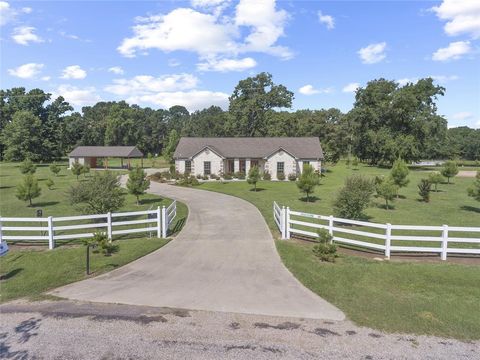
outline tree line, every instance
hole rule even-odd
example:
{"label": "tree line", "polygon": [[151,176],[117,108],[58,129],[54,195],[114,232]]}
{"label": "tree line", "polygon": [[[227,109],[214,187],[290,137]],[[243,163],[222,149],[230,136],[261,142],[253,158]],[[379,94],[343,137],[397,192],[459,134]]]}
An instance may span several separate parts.
{"label": "tree line", "polygon": [[27,158],[36,161],[49,161],[61,159],[77,145],[135,145],[146,154],[172,153],[180,136],[216,137],[223,136],[313,136],[320,138],[327,161],[335,162],[344,156],[353,156],[361,161],[377,165],[391,165],[396,159],[401,158],[409,162],[424,159],[462,158],[472,160],[480,159],[480,131],[466,127],[448,129],[446,119],[437,113],[436,100],[445,93],[445,88],[434,84],[430,77],[401,87],[397,82],[384,79],[371,80],[365,87],[357,89],[353,108],[346,114],[335,108],[316,110],[291,110],[294,94],[282,85],[274,83],[271,75],[267,72],[239,81],[229,99],[229,108],[225,111],[215,106],[190,113],[184,106],[174,106],[169,109],[153,109],[123,102],[99,102],[92,106],[84,106],[81,112],[74,112],[72,107],[62,96],[52,99],[51,95],[40,89],[27,90],[21,87],[0,91],[0,159],[11,161],[21,161]]}

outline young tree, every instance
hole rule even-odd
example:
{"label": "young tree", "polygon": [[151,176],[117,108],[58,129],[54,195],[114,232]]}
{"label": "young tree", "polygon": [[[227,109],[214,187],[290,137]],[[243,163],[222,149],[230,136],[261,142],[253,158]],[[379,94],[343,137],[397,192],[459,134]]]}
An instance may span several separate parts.
{"label": "young tree", "polygon": [[100,214],[115,211],[122,207],[125,201],[124,194],[120,186],[117,176],[113,173],[109,171],[94,172],[94,176],[89,178],[87,181],[81,182],[74,185],[68,190],[68,194],[71,204],[80,206],[83,212],[87,214]]}
{"label": "young tree", "polygon": [[83,165],[77,162],[74,162],[71,167],[71,172],[72,170],[73,175],[75,175],[78,181],[80,175],[82,174],[83,170]]}
{"label": "young tree", "polygon": [[429,180],[427,179],[421,179],[421,180],[418,185],[417,184],[419,190],[419,194],[422,198],[423,201],[428,203],[430,199],[431,184]]}
{"label": "young tree", "polygon": [[60,166],[55,162],[53,163],[49,166],[50,171],[56,176],[58,176],[58,175],[61,170]]}
{"label": "young tree", "polygon": [[480,171],[477,171],[476,178],[476,179],[473,184],[468,190],[468,195],[472,197],[478,201],[480,201]]}
{"label": "young tree", "polygon": [[257,186],[256,188],[257,183],[260,179],[260,174],[258,166],[252,166],[249,170],[248,175],[247,182],[254,185],[254,189],[255,193],[257,190]]}
{"label": "young tree", "polygon": [[318,176],[316,175],[312,166],[308,164],[303,165],[303,170],[297,181],[297,186],[301,192],[305,193],[307,198],[307,202],[309,202],[309,195],[314,192],[315,187],[318,185]]}
{"label": "young tree", "polygon": [[409,170],[407,164],[401,159],[397,159],[394,163],[391,170],[390,175],[393,181],[393,182],[397,187],[397,198],[398,196],[398,189],[402,187],[405,187],[409,182],[408,178]]}
{"label": "young tree", "polygon": [[29,159],[25,159],[20,165],[20,170],[22,174],[31,174],[33,175],[36,171],[36,165]]}
{"label": "young tree", "polygon": [[358,170],[359,161],[357,157],[354,157],[352,161],[353,168],[356,170]]}
{"label": "young tree", "polygon": [[441,172],[432,172],[434,173],[430,173],[428,177],[429,182],[434,185],[434,189],[436,193],[438,184],[442,182],[444,178],[440,173]]}
{"label": "young tree", "polygon": [[150,180],[147,179],[145,171],[138,165],[130,171],[127,185],[128,192],[136,197],[136,202],[139,206],[139,196],[144,194],[146,190],[150,187]]}
{"label": "young tree", "polygon": [[448,160],[450,161],[446,161],[441,172],[442,175],[447,178],[447,183],[450,184],[450,178],[453,177],[458,174],[459,171],[457,166],[456,162],[452,161]]}
{"label": "young tree", "polygon": [[86,174],[90,173],[90,166],[88,165],[83,165],[81,171],[81,172],[84,176],[85,178],[86,176]]}
{"label": "young tree", "polygon": [[54,181],[50,178],[48,178],[45,183],[48,189],[51,190],[52,190],[54,185],[55,185]]}
{"label": "young tree", "polygon": [[397,193],[398,189],[397,185],[394,182],[391,178],[387,178],[377,184],[376,188],[377,194],[385,200],[386,208],[388,211],[389,207],[389,201],[393,201]]}
{"label": "young tree", "polygon": [[29,206],[32,206],[32,199],[39,197],[41,193],[41,189],[38,182],[32,174],[27,174],[24,178],[22,182],[17,185],[16,196],[19,200],[29,201]]}
{"label": "young tree", "polygon": [[337,216],[350,219],[358,219],[362,218],[364,209],[369,205],[374,189],[374,182],[360,175],[354,175],[347,178],[344,186],[339,192],[336,199],[333,204],[334,212]]}

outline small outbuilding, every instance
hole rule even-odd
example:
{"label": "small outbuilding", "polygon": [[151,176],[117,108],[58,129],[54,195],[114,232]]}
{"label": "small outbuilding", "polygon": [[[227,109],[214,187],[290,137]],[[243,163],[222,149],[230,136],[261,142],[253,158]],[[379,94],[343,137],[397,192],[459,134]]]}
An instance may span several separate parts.
{"label": "small outbuilding", "polygon": [[108,159],[111,158],[120,158],[120,168],[131,168],[131,159],[136,158],[142,159],[142,168],[143,166],[143,154],[136,146],[77,146],[69,155],[69,168],[71,168],[74,163],[79,163],[83,165],[87,165],[91,168],[98,168],[98,159],[102,159],[104,168],[109,168]]}

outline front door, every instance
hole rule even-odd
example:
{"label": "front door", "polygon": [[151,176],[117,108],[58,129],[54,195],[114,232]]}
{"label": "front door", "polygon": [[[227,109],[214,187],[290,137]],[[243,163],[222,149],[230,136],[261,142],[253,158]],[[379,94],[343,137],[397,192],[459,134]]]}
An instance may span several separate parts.
{"label": "front door", "polygon": [[234,172],[234,161],[233,159],[229,159],[227,160],[226,161],[226,174],[233,174]]}

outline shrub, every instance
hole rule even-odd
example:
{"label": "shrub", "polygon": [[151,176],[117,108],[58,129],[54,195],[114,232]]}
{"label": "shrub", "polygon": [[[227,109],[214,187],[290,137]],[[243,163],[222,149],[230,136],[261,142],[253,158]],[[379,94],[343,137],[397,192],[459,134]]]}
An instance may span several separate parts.
{"label": "shrub", "polygon": [[288,176],[288,180],[291,181],[296,181],[297,177],[298,176],[294,173],[290,173]]}
{"label": "shrub", "polygon": [[253,184],[254,186],[254,191],[257,191],[257,186],[256,188],[257,183],[260,179],[260,175],[259,168],[256,166],[252,166],[249,170],[247,181],[249,184]]}
{"label": "shrub", "polygon": [[49,166],[50,171],[56,176],[58,176],[58,175],[61,170],[60,166],[58,166],[55,162],[53,163]]}
{"label": "shrub", "polygon": [[270,181],[271,179],[271,175],[268,171],[264,171],[263,176],[263,180]]}
{"label": "shrub", "polygon": [[447,178],[447,183],[450,184],[450,178],[453,177],[458,174],[459,171],[456,162],[452,161],[446,161],[441,172],[442,175]]}
{"label": "shrub", "polygon": [[310,193],[313,193],[315,188],[318,184],[318,176],[314,173],[314,169],[311,165],[305,164],[303,168],[302,174],[301,174],[297,183],[297,186],[301,192],[305,193],[307,198],[307,202],[309,202],[309,197]]}
{"label": "shrub", "polygon": [[207,175],[203,175],[202,179],[204,180],[208,180],[209,178],[209,176]]}
{"label": "shrub", "polygon": [[75,175],[78,181],[79,176],[81,175],[83,171],[83,167],[80,163],[76,162],[74,162],[71,166],[71,170],[74,176]]}
{"label": "shrub", "polygon": [[93,237],[84,241],[84,244],[92,246],[94,248],[93,252],[96,253],[102,252],[105,256],[109,256],[114,253],[118,251],[118,245],[112,243],[108,238],[105,232],[96,232]]}
{"label": "shrub", "polygon": [[100,172],[95,172],[93,177],[89,178],[89,180],[74,185],[68,190],[68,194],[71,204],[81,206],[81,210],[85,213],[90,214],[102,214],[115,211],[119,209],[123,206],[125,200],[123,191],[120,186],[117,176],[113,173],[109,171],[102,171]]}
{"label": "shrub", "polygon": [[165,171],[161,172],[161,177],[167,180],[170,180],[172,178],[172,174],[168,171]]}
{"label": "shrub", "polygon": [[201,179],[204,177],[200,174],[197,174],[196,177],[197,179]]}
{"label": "shrub", "polygon": [[245,173],[241,171],[239,171],[235,173],[234,176],[236,178],[240,180],[244,180],[246,177]]}
{"label": "shrub", "polygon": [[22,182],[17,185],[16,193],[16,197],[20,200],[27,201],[29,202],[29,206],[32,206],[32,199],[39,197],[41,193],[41,189],[38,182],[35,178],[32,173],[27,173],[24,178]]}
{"label": "shrub", "polygon": [[54,185],[55,185],[54,181],[50,178],[48,179],[47,179],[45,183],[46,185],[49,190],[52,190]]}
{"label": "shrub", "polygon": [[434,172],[430,174],[429,175],[428,179],[430,183],[434,185],[434,189],[436,193],[437,191],[437,185],[442,182],[444,178],[443,177],[440,172]]}
{"label": "shrub", "polygon": [[427,179],[421,179],[421,180],[417,186],[418,186],[419,192],[418,192],[420,196],[421,196],[423,201],[428,203],[430,199],[431,184],[429,180]]}
{"label": "shrub", "polygon": [[148,177],[152,180],[155,181],[161,181],[162,179],[162,174],[160,172],[156,172],[152,174]]}
{"label": "shrub", "polygon": [[83,165],[81,171],[81,172],[86,178],[86,173],[87,175],[90,171],[90,166],[88,165]]}
{"label": "shrub", "polygon": [[364,216],[363,213],[364,209],[369,205],[374,189],[374,182],[360,175],[354,175],[347,178],[344,186],[339,192],[333,206],[335,214],[340,217],[351,219],[360,219]]}
{"label": "shrub", "polygon": [[34,174],[36,171],[36,165],[29,159],[25,159],[20,165],[20,172],[23,174]]}
{"label": "shrub", "polygon": [[191,175],[186,174],[180,178],[176,183],[177,184],[181,186],[186,186],[188,187],[200,185],[196,177]]}
{"label": "shrub", "polygon": [[283,181],[284,179],[285,181],[285,174],[283,173],[277,173],[277,180]]}
{"label": "shrub", "polygon": [[314,245],[312,250],[315,255],[322,261],[335,262],[335,258],[337,257],[337,249],[336,245],[332,243],[333,238],[331,234],[327,230],[323,229],[318,229],[318,244]]}
{"label": "shrub", "polygon": [[359,161],[357,157],[354,157],[352,161],[352,164],[355,170],[358,169]]}
{"label": "shrub", "polygon": [[223,179],[226,180],[232,180],[232,178],[233,178],[231,174],[227,173],[223,175]]}
{"label": "shrub", "polygon": [[210,179],[215,180],[219,179],[218,178],[218,176],[217,175],[212,173],[211,175],[210,173]]}
{"label": "shrub", "polygon": [[472,197],[478,201],[480,201],[480,171],[477,171],[476,175],[476,179],[471,187],[468,188],[468,196]]}

